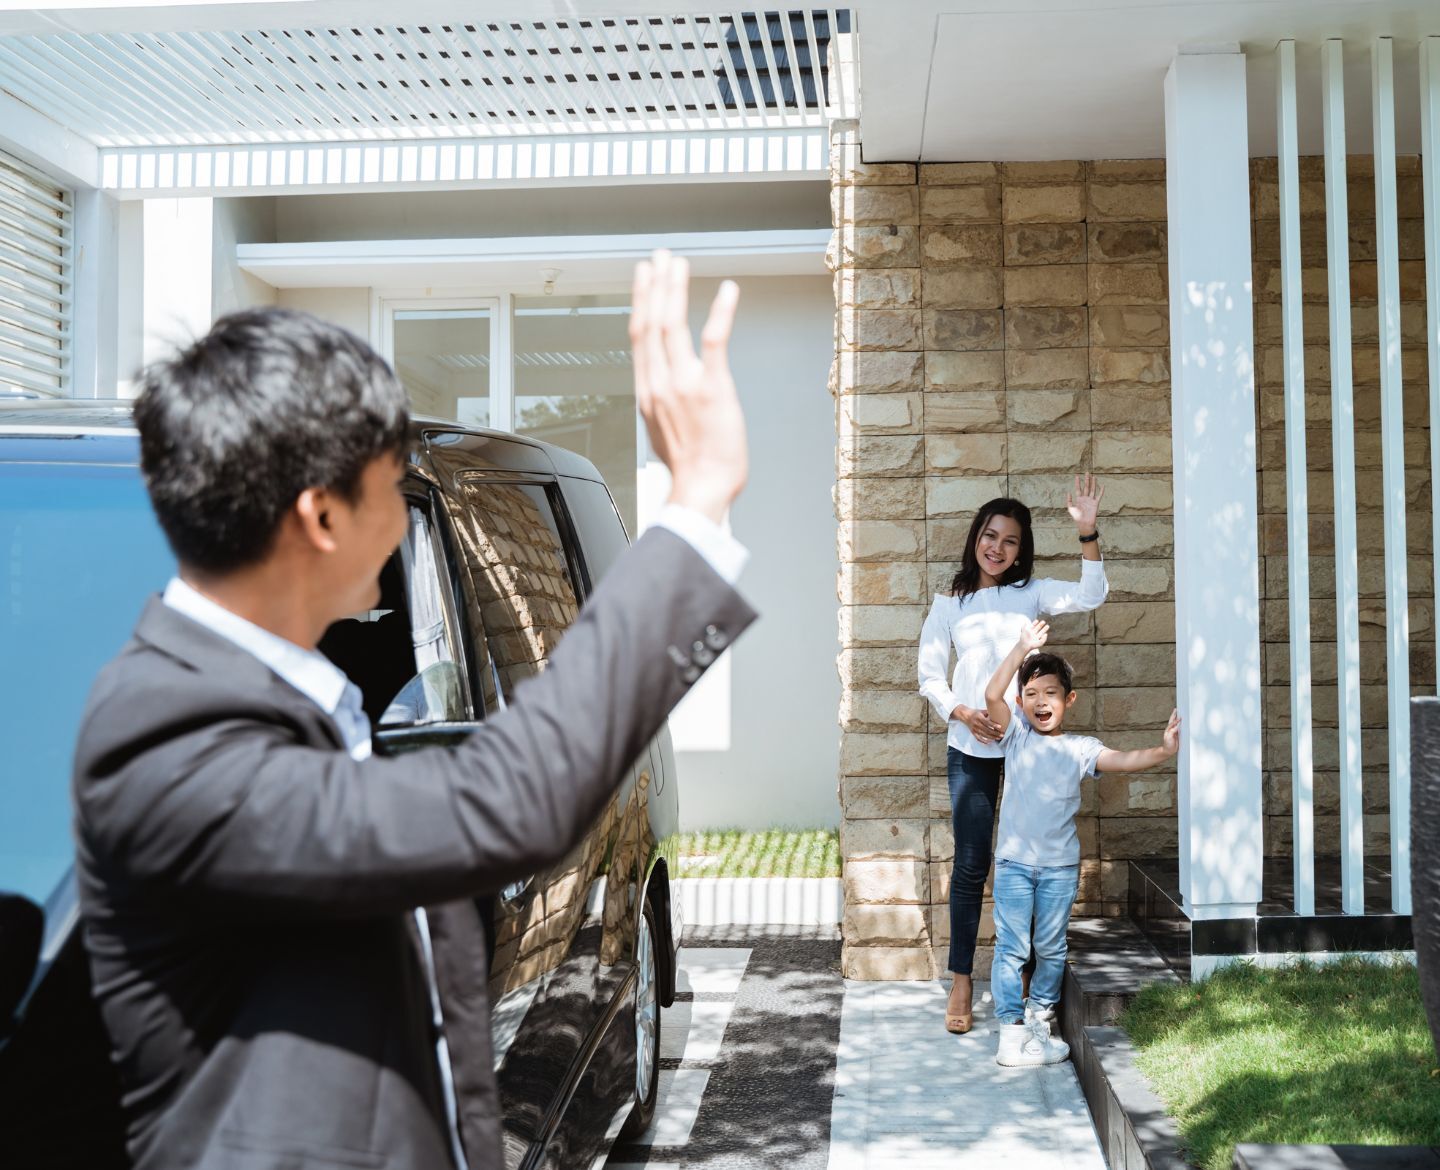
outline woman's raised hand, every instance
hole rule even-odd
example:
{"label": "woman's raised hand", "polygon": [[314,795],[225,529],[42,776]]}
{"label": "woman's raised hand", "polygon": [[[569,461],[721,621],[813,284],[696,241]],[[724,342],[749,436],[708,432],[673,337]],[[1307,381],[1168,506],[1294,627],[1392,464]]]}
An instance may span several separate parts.
{"label": "woman's raised hand", "polygon": [[1096,530],[1098,509],[1103,496],[1103,487],[1092,473],[1075,477],[1073,492],[1067,493],[1067,509],[1080,534],[1087,536]]}

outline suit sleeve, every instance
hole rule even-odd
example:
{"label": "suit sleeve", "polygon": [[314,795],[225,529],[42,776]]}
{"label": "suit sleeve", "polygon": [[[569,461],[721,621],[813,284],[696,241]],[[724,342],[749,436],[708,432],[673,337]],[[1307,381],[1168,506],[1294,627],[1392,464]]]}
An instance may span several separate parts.
{"label": "suit sleeve", "polygon": [[[126,733],[122,722],[136,704],[112,693],[91,712],[77,757],[80,842],[96,869],[125,882],[162,886],[177,898],[264,904],[267,910],[375,913],[474,895],[503,885],[563,856],[578,840],[667,715],[711,661],[753,621],[756,615],[686,542],[667,530],[651,530],[615,565],[557,646],[547,669],[518,689],[513,703],[460,745],[356,762],[341,752],[302,745],[288,726],[263,712],[207,711],[194,692],[175,696],[175,722]],[[146,695],[147,710],[163,705],[164,696]],[[124,744],[101,752],[90,744]]]}

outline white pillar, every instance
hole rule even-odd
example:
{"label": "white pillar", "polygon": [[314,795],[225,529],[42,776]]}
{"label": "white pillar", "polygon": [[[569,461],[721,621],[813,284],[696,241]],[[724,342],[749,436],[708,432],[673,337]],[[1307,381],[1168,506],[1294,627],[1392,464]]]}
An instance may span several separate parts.
{"label": "white pillar", "polygon": [[185,345],[208,332],[212,322],[213,200],[207,197],[179,198],[160,198],[145,200],[143,216],[144,330],[142,359],[146,364],[169,355],[178,346]]}
{"label": "white pillar", "polygon": [[1180,888],[1184,906],[1193,919],[1252,914],[1261,897],[1263,845],[1261,758],[1260,624],[1249,185],[1245,59],[1237,45],[1178,52],[1166,76],[1165,93],[1171,335],[1178,703],[1184,720],[1178,782]]}
{"label": "white pillar", "polygon": [[74,297],[72,312],[72,396],[82,398],[107,398],[117,396],[117,353],[119,330],[119,202],[100,191],[81,189],[75,192],[74,237],[75,246]]}

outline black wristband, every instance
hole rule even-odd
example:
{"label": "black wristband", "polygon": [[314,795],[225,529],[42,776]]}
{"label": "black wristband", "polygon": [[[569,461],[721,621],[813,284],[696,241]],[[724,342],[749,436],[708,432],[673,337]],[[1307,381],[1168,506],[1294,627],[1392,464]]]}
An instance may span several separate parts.
{"label": "black wristband", "polygon": [[1080,543],[1090,543],[1098,540],[1100,535],[1097,528],[1097,530],[1089,535],[1079,535],[1078,539]]}

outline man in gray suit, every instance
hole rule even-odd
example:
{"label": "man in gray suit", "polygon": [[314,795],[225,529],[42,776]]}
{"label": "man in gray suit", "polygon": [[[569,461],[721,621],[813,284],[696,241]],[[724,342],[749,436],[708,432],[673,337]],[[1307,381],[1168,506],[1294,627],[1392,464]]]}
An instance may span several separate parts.
{"label": "man in gray suit", "polygon": [[304,315],[268,309],[232,315],[171,361],[148,371],[136,409],[146,487],[180,564],[179,577],[145,609],[131,641],[98,677],[81,726],[74,773],[79,880],[94,986],[121,1075],[132,1159],[141,1170],[198,1166],[243,1170],[345,1166],[425,1170],[465,1163],[470,1170],[501,1166],[493,1082],[483,1086],[490,1122],[460,1138],[448,1070],[431,1021],[434,974],[421,907],[493,891],[560,858],[574,845],[697,674],[670,649],[699,642],[723,650],[756,616],[731,586],[745,555],[718,526],[748,473],[743,423],[725,352],[738,293],[722,285],[696,356],[687,327],[685,263],[660,254],[637,270],[631,328],[638,406],[674,484],[666,512],[605,577],[541,674],[460,747],[375,759],[357,690],[315,647],[331,622],[377,604],[379,573],[402,536],[407,514],[399,489],[408,427],[405,394],[387,365],[356,337]]}

